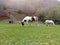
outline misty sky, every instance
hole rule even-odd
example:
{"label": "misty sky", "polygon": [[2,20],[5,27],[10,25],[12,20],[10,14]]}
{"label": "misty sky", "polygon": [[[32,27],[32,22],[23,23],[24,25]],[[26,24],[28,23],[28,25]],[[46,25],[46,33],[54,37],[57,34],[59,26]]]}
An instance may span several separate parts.
{"label": "misty sky", "polygon": [[[42,1],[49,1],[47,0],[0,0],[0,4],[4,4],[8,6],[13,6],[14,8],[14,6],[18,7],[21,6],[19,7],[30,5],[30,6],[33,5],[40,5],[38,4]],[[57,1],[55,0],[48,0],[51,1]]]}
{"label": "misty sky", "polygon": [[[12,7],[12,8],[18,8],[18,9],[27,10],[27,11],[33,11],[40,6],[41,7],[43,5],[44,6],[44,5],[48,5],[49,2],[53,2],[58,0],[0,0],[0,4],[2,4],[9,7]],[[45,3],[46,1],[48,1],[48,3]],[[45,4],[43,4],[44,2]],[[52,5],[52,3],[51,4]],[[42,2],[43,2],[43,3]]]}

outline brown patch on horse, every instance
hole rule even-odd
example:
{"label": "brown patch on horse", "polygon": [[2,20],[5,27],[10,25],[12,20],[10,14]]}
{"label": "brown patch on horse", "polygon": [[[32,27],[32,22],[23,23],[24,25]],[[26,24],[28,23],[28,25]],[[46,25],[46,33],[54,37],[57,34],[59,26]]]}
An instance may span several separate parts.
{"label": "brown patch on horse", "polygon": [[36,18],[32,17],[32,21],[35,21],[35,19]]}

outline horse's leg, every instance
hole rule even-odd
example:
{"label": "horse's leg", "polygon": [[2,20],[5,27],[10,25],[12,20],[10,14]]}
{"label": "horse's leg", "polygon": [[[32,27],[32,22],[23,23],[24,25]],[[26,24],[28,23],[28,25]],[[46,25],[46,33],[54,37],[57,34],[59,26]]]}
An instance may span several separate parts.
{"label": "horse's leg", "polygon": [[47,25],[45,26],[49,26],[49,23],[48,22],[44,23]]}
{"label": "horse's leg", "polygon": [[53,25],[56,25],[54,23],[53,21]]}
{"label": "horse's leg", "polygon": [[39,27],[38,19],[37,17],[36,22],[36,23]]}
{"label": "horse's leg", "polygon": [[39,26],[38,21],[39,20],[35,20],[35,25]]}
{"label": "horse's leg", "polygon": [[28,25],[28,20],[27,23]]}

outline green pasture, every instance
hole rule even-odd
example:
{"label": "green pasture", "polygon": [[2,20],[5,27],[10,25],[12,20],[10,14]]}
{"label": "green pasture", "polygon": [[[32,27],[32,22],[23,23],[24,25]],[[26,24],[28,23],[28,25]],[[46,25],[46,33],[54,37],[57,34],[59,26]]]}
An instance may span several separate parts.
{"label": "green pasture", "polygon": [[4,23],[0,23],[0,45],[60,45],[60,25],[53,25],[55,26],[51,25],[47,26],[43,24],[39,24],[39,26],[37,26],[34,24],[30,25],[29,23],[29,25],[21,26],[21,24],[9,24],[5,23],[4,25]]}

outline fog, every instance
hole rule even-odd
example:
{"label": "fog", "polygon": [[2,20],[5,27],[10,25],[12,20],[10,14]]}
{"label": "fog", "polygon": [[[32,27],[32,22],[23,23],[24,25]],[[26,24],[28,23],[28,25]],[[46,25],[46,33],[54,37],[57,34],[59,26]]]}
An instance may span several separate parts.
{"label": "fog", "polygon": [[[13,8],[24,10],[28,12],[28,11],[32,12],[42,7],[43,8],[55,5],[57,5],[57,0],[0,0],[0,5],[4,5],[8,7]],[[60,6],[60,3],[59,4]]]}
{"label": "fog", "polygon": [[0,4],[3,4],[10,7],[17,8],[24,8],[24,7],[28,8],[31,7],[29,8],[34,7],[32,8],[38,7],[43,4],[40,3],[50,2],[48,1],[52,2],[50,1],[54,2],[52,1],[58,1],[56,0],[0,0]]}

